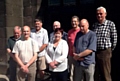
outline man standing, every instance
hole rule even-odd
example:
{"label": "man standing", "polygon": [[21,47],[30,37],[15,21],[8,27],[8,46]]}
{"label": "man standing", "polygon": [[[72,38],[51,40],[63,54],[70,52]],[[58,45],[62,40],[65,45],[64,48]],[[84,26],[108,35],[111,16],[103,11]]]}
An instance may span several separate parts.
{"label": "man standing", "polygon": [[97,45],[96,60],[95,77],[95,81],[112,81],[111,78],[111,62],[112,52],[115,48],[117,43],[117,33],[116,28],[114,22],[111,21],[106,19],[107,13],[105,8],[103,7],[98,7],[96,11],[96,14],[98,22],[94,23],[93,25],[93,29],[96,33],[97,37]]}
{"label": "man standing", "polygon": [[[54,21],[53,26],[53,30],[54,30],[57,28],[61,28],[61,25],[59,21]],[[67,36],[69,35],[65,32],[63,32],[63,34],[62,39],[63,39],[67,41]],[[54,31],[51,33],[50,34],[50,41],[54,40]]]}
{"label": "man standing", "polygon": [[74,79],[74,81],[82,81],[83,79],[84,73],[86,77],[86,79],[85,77],[86,81],[94,81],[94,74],[95,60],[95,56],[96,46],[97,40],[96,35],[93,31],[89,30],[89,24],[87,20],[86,19],[82,19],[80,22],[80,30],[81,28],[80,32],[78,32],[75,39],[73,52],[74,58],[76,61],[74,73],[75,76],[73,77]]}
{"label": "man standing", "polygon": [[42,20],[40,19],[35,19],[34,23],[35,21],[35,30],[34,28],[31,32],[31,38],[32,38],[37,42],[39,47],[39,50],[40,54],[39,52],[38,57],[37,61],[38,59],[37,64],[38,68],[40,77],[43,81],[44,77],[44,71],[46,68],[46,63],[45,58],[46,50],[45,49],[48,43],[48,34],[47,30],[42,27]]}
{"label": "man standing", "polygon": [[71,20],[71,24],[73,28],[68,31],[68,38],[69,52],[68,58],[69,70],[69,77],[70,81],[73,81],[73,75],[74,65],[73,52],[73,48],[74,42],[76,35],[80,30],[79,23],[79,17],[77,16],[73,16]]}
{"label": "man standing", "polygon": [[24,26],[22,30],[23,36],[23,38],[15,43],[15,45],[14,45],[12,53],[16,54],[15,55],[15,59],[18,64],[17,69],[17,81],[25,81],[25,80],[27,76],[27,80],[30,81],[35,81],[36,70],[36,66],[37,54],[39,51],[38,45],[37,44],[35,40],[34,42],[34,40],[30,38],[30,27],[28,26]]}
{"label": "man standing", "polygon": [[15,26],[13,30],[14,36],[9,37],[8,41],[7,42],[7,52],[10,56],[9,63],[9,67],[10,77],[10,81],[16,81],[16,67],[17,63],[15,61],[14,54],[12,53],[13,47],[16,41],[20,40],[21,38],[21,28],[19,26]]}

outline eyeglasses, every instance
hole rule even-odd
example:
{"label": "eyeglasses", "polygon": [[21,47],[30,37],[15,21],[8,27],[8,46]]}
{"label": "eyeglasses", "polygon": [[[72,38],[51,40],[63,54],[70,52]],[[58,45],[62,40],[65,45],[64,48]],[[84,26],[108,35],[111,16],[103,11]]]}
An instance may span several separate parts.
{"label": "eyeglasses", "polygon": [[98,13],[95,15],[102,15],[104,13]]}

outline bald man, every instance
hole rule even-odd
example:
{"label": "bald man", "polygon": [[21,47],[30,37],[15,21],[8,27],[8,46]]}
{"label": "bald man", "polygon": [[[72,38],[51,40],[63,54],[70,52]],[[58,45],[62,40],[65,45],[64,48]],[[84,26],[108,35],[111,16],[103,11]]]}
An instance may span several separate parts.
{"label": "bald man", "polygon": [[74,45],[73,49],[74,47],[73,53],[74,57],[73,57],[76,61],[74,71],[75,75],[74,73],[73,77],[74,75],[73,79],[75,80],[72,81],[81,81],[83,80],[83,76],[85,72],[86,80],[87,81],[94,81],[94,72],[95,62],[95,58],[96,44],[97,40],[95,32],[94,32],[90,30],[89,29],[89,24],[87,20],[88,19],[82,19],[80,22],[80,29],[81,31],[77,33],[74,44]]}
{"label": "bald man", "polygon": [[28,81],[35,81],[36,70],[36,66],[37,54],[39,51],[39,49],[36,41],[31,38],[30,37],[30,31],[31,33],[30,28],[29,26],[25,26],[22,28],[22,32],[23,38],[15,43],[15,45],[14,45],[12,53],[16,54],[15,55],[15,59],[18,65],[17,68],[17,81],[25,81],[25,80],[27,76]]}
{"label": "bald man", "polygon": [[16,41],[17,41],[21,39],[21,28],[19,26],[15,26],[13,30],[13,33],[14,35],[8,38],[7,45],[7,52],[10,56],[9,63],[9,67],[10,79],[9,77],[10,81],[16,81],[16,63],[14,59],[15,59],[14,56],[14,54],[12,52],[13,47]]}
{"label": "bald man", "polygon": [[[56,28],[61,28],[61,23],[58,21],[54,21],[53,24],[53,32],[51,33],[50,34],[50,41],[54,40],[54,31]],[[69,35],[65,32],[63,32],[62,40],[63,39],[67,41],[67,36]]]}

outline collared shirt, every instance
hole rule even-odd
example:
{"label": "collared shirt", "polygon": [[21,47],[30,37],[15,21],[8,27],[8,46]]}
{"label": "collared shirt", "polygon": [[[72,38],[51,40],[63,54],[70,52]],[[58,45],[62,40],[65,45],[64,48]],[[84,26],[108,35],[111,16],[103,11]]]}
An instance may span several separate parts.
{"label": "collared shirt", "polygon": [[80,28],[79,28],[76,30],[72,29],[68,31],[68,39],[69,51],[69,55],[72,56],[73,56],[73,50],[74,42],[76,35],[80,30]]}
{"label": "collared shirt", "polygon": [[97,49],[106,49],[110,47],[110,49],[111,47],[113,51],[116,46],[117,42],[117,32],[114,22],[113,22],[109,20],[105,20],[103,24],[99,24],[97,21],[94,25],[93,23],[93,31],[95,31],[97,36]]}
{"label": "collared shirt", "polygon": [[17,39],[16,40],[14,36],[12,36],[8,38],[7,44],[7,48],[8,48],[12,51],[14,45],[16,41],[21,40],[21,36]]}
{"label": "collared shirt", "polygon": [[[63,39],[67,41],[67,36],[69,35],[65,32],[63,32],[62,40]],[[54,39],[54,32],[50,33],[50,41],[53,41]]]}
{"label": "collared shirt", "polygon": [[[39,48],[44,44],[48,44],[48,33],[46,29],[42,28],[41,27],[40,31],[36,32],[36,29],[31,30],[31,38],[33,38],[38,44]],[[43,51],[38,54],[38,57],[43,56],[44,56],[46,52],[45,48]]]}

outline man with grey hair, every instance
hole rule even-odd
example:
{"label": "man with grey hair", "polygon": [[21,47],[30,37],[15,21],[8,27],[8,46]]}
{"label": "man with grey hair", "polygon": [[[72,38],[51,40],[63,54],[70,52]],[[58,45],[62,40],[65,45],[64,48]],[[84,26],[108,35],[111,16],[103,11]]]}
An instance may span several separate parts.
{"label": "man with grey hair", "polygon": [[7,43],[7,52],[10,56],[9,63],[9,69],[10,77],[10,81],[16,81],[16,64],[15,60],[14,55],[12,52],[13,47],[16,41],[20,40],[21,38],[21,27],[17,26],[15,26],[13,30],[13,32],[14,36],[9,37]]}
{"label": "man with grey hair", "polygon": [[[61,28],[61,25],[59,21],[54,21],[53,24],[53,30],[54,30],[57,28]],[[69,35],[65,32],[63,32],[63,34],[62,39],[63,39],[67,41],[67,36]],[[50,34],[50,40],[51,42],[54,38],[54,31],[51,33]]]}
{"label": "man with grey hair", "polygon": [[93,26],[93,31],[96,32],[97,38],[97,48],[96,57],[96,61],[95,76],[95,81],[112,81],[111,76],[111,62],[112,52],[115,48],[117,43],[117,33],[116,28],[114,22],[111,21],[106,19],[107,13],[105,8],[101,6],[102,7],[98,7],[96,11],[96,15],[98,22],[94,23]]}

